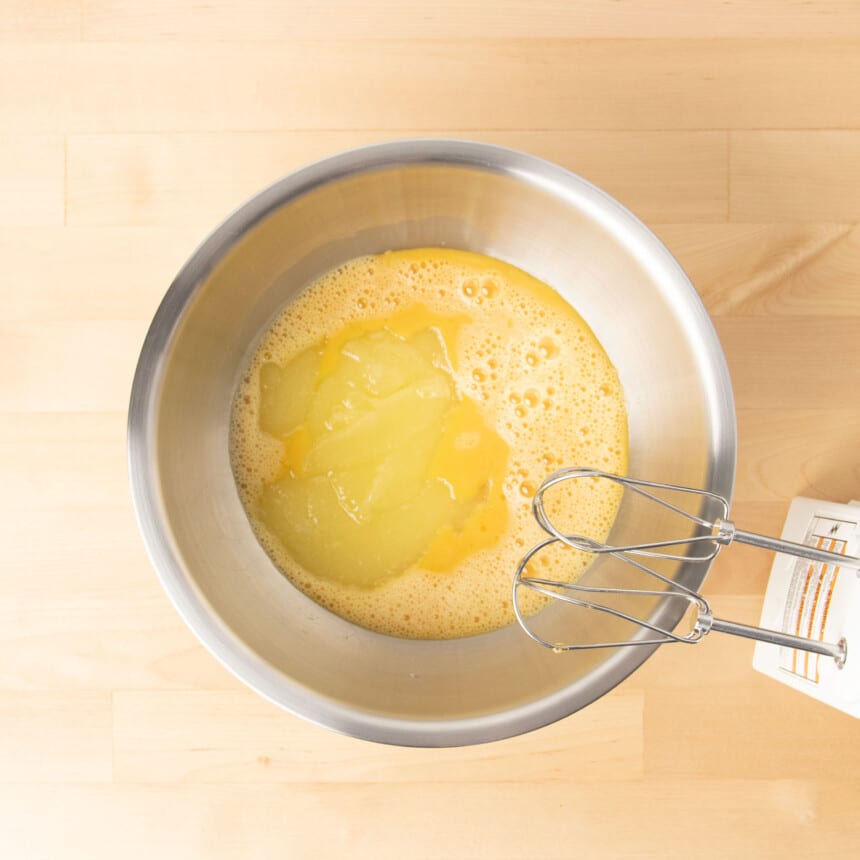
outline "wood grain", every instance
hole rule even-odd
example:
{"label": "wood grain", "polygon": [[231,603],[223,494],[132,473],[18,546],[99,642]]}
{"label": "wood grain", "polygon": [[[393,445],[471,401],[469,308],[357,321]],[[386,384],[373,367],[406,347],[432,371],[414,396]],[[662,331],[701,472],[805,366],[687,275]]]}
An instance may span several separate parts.
{"label": "wood grain", "polygon": [[125,692],[114,694],[114,779],[132,783],[163,782],[336,782],[404,783],[493,782],[515,767],[518,782],[566,782],[574,770],[581,781],[632,780],[642,775],[642,692],[625,690],[580,713],[576,719],[555,725],[540,732],[487,745],[438,750],[379,747],[354,739],[335,736],[275,709],[249,692]]}
{"label": "wood grain", "polygon": [[[795,494],[842,501],[860,497],[860,346],[860,4],[851,0],[619,0],[433,0],[246,0],[0,0],[0,627],[0,857],[21,860],[288,858],[474,858],[855,856],[860,836],[854,801],[860,791],[857,722],[752,671],[752,642],[713,634],[696,646],[663,647],[620,687],[578,714],[531,735],[464,750],[416,750],[384,747],[336,735],[283,712],[248,690],[199,644],[164,594],[138,536],[125,469],[125,414],[133,371],[144,332],[165,290],[191,252],[234,206],[287,171],[346,147],[395,137],[459,136],[523,149],[562,164],[606,189],[653,227],[684,267],[712,316],[726,353],[738,406],[738,470],[731,517],[743,528],[777,535]],[[732,546],[717,558],[703,588],[717,616],[758,623],[772,556],[752,548]]]}
{"label": "wood grain", "polygon": [[[739,461],[746,467],[738,475],[737,491],[745,500],[771,500],[791,498],[797,495],[846,501],[856,497],[860,481],[860,465],[854,457],[840,459],[840,452],[848,451],[860,437],[860,409],[849,395],[839,407],[827,409],[772,409],[756,408],[739,410],[738,419],[740,444]],[[799,389],[797,400],[805,399],[802,379],[797,382]],[[842,368],[837,365],[831,370],[831,378],[835,378]],[[830,393],[838,392],[838,386],[825,386]]]}
{"label": "wood grain", "polygon": [[[715,320],[717,331],[727,355],[737,405],[741,408],[789,408],[793,407],[826,408],[840,405],[845,400],[834,390],[831,380],[838,371],[840,390],[847,392],[856,390],[860,380],[860,343],[857,338],[858,324],[855,317],[785,317],[776,322],[772,318],[754,317],[722,317]],[[790,365],[784,360],[788,350],[797,357]]]}
{"label": "wood grain", "polygon": [[151,0],[147,4],[134,0],[81,0],[81,31],[83,39],[96,41],[237,40],[269,41],[338,38],[351,39],[412,38],[419,32],[422,39],[551,38],[690,38],[762,37],[810,39],[860,37],[860,12],[854,0],[809,3],[804,0],[752,0],[746,3],[692,4],[684,0],[627,0],[608,4],[602,0],[534,0],[526,6],[516,2],[492,0],[419,0],[408,5],[388,0],[372,4],[354,0],[251,0],[243,4],[243,15],[237,16],[231,0],[215,0],[204,5],[190,1]]}
{"label": "wood grain", "polygon": [[[697,856],[720,859],[728,854],[778,859],[788,844],[797,856],[820,856],[823,839],[829,849],[851,855],[860,833],[856,819],[844,816],[845,799],[855,795],[859,784],[844,774],[828,780],[670,778],[618,783],[571,785],[560,791],[558,786],[500,781],[485,786],[465,783],[396,785],[364,784],[113,786],[74,784],[63,786],[23,786],[2,790],[0,826],[9,845],[25,845],[33,857],[57,857],[79,849],[90,858],[150,858],[154,854],[168,860],[199,856],[217,860],[242,856],[339,857],[365,849],[381,860],[400,860],[404,851],[421,858],[446,857],[481,860],[527,856],[564,860],[584,845],[596,856],[663,858],[681,841],[695,840]],[[55,827],[42,827],[45,807],[64,810]],[[726,825],[711,836],[714,820]]]}
{"label": "wood grain", "polygon": [[[677,689],[648,697],[645,713],[646,776],[695,779],[705,760],[713,776],[750,779],[812,779],[823,770],[834,775],[845,767],[852,768],[860,761],[854,750],[823,742],[815,730],[820,705],[813,700],[798,697],[794,691],[767,678],[753,676],[740,684],[736,678],[724,684],[716,682],[685,689],[683,706],[679,708]],[[741,740],[719,757],[714,757],[707,751],[712,738],[727,734]],[[768,699],[775,714],[786,715],[783,719],[763,721],[759,718],[760,688],[768,686]],[[839,713],[832,721],[832,731],[852,731],[857,727],[852,717]],[[773,754],[773,749],[783,749],[788,753],[782,760]],[[732,707],[713,707],[720,701],[732,701]]]}
{"label": "wood grain", "polygon": [[[126,586],[122,578],[127,566],[117,565],[110,567],[116,585],[91,596],[63,594],[42,599],[0,597],[0,615],[6,628],[0,641],[0,680],[5,694],[13,697],[18,691],[104,693],[109,695],[119,690],[165,690],[178,689],[235,690],[240,684],[200,644],[176,616],[170,603],[154,582],[150,591]],[[10,721],[9,730],[13,743],[18,733]],[[116,557],[106,556],[105,566],[114,564]],[[47,744],[51,732],[45,731]],[[89,554],[91,568],[93,554]]]}
{"label": "wood grain", "polygon": [[479,129],[761,129],[860,128],[860,110],[854,101],[828,94],[830,83],[838,77],[842,93],[860,90],[860,41],[724,40],[506,40],[481,41],[340,40],[294,41],[286,52],[280,44],[256,43],[251,51],[242,42],[127,44],[106,43],[10,44],[0,55],[0,132],[55,133],[177,131],[242,131],[343,128],[424,131],[442,128]]}
{"label": "wood grain", "polygon": [[[732,132],[730,139],[731,151],[731,185],[730,218],[739,221],[819,221],[823,220],[856,221],[860,216],[860,131],[802,131]],[[845,107],[846,118],[856,112],[849,103]]]}
{"label": "wood grain", "polygon": [[0,9],[0,42],[60,41],[77,40],[81,34],[81,0],[41,0],[37,4],[26,0],[3,0]]}
{"label": "wood grain", "polygon": [[127,401],[136,360],[147,327],[146,323],[121,321],[60,321],[0,323],[0,412],[62,412],[66,411],[99,412],[122,409]]}
{"label": "wood grain", "polygon": [[0,228],[8,226],[59,225],[64,224],[64,204],[65,200],[64,181],[64,141],[62,135],[0,135],[0,187],[4,191],[0,196]]}
{"label": "wood grain", "polygon": [[87,692],[7,692],[0,700],[0,719],[5,730],[0,734],[0,783],[109,782],[112,777],[112,711],[110,694]]}
{"label": "wood grain", "polygon": [[167,288],[193,249],[213,226],[212,220],[204,224],[206,213],[200,213],[195,224],[174,223],[164,228],[130,228],[107,225],[100,228],[79,227],[0,228],[0,258],[3,262],[3,276],[0,280],[0,321],[73,322],[119,320],[147,321],[151,319]]}
{"label": "wood grain", "polygon": [[679,259],[713,316],[739,316],[860,317],[860,229],[850,224],[816,223],[739,224],[677,225],[657,225],[657,233]]}
{"label": "wood grain", "polygon": [[[146,225],[187,224],[194,218],[209,219],[201,229],[228,212],[276,178],[322,156],[353,147],[395,138],[387,131],[363,131],[287,132],[227,134],[213,133],[159,135],[72,135],[68,143],[68,222],[72,225]],[[466,138],[524,150],[556,162],[600,185],[645,219],[685,221],[719,221],[727,218],[727,140],[724,132],[471,132],[467,130],[451,130],[430,136]]]}
{"label": "wood grain", "polygon": [[[104,508],[122,505],[129,490],[125,467],[126,447],[124,443],[125,417],[123,413],[43,413],[26,412],[7,414],[0,426],[0,467],[8,493],[0,499],[0,511],[9,512],[20,509],[22,504],[33,504],[36,511]],[[94,470],[93,463],[99,463],[99,468]]]}

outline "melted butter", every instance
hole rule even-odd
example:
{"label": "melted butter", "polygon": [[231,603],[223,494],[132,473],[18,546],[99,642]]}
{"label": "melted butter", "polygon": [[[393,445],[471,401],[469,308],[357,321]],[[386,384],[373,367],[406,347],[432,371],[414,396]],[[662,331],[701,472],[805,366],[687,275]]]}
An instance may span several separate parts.
{"label": "melted butter", "polygon": [[[418,638],[453,638],[491,630],[512,622],[511,587],[513,572],[526,550],[544,537],[531,515],[531,498],[543,478],[562,465],[594,466],[624,475],[627,465],[627,427],[623,393],[614,368],[586,323],[558,293],[521,270],[486,256],[447,249],[423,248],[359,258],[332,270],[302,291],[264,333],[239,388],[232,413],[231,460],[241,499],[258,539],[283,573],[311,598],[350,621],[386,634]],[[551,517],[562,514],[565,529],[598,537],[608,534],[621,496],[616,488],[571,481],[549,499]],[[579,575],[588,561],[573,552],[539,560],[539,574],[570,581]],[[543,606],[540,596],[524,591],[520,609],[528,616]]]}
{"label": "melted butter", "polygon": [[507,443],[489,426],[473,401],[458,394],[449,363],[449,341],[460,321],[435,315],[417,304],[405,312],[348,326],[323,343],[300,354],[284,367],[269,361],[261,367],[260,428],[283,443],[281,469],[273,480],[264,482],[258,508],[259,519],[311,574],[346,585],[372,587],[398,575],[417,562],[428,569],[446,573],[468,554],[494,545],[508,524],[502,489],[509,453]]}

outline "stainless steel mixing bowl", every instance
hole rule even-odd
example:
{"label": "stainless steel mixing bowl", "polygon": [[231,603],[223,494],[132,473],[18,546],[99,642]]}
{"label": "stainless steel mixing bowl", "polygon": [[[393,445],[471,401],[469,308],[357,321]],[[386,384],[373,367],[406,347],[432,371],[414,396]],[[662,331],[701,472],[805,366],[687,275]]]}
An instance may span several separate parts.
{"label": "stainless steel mixing bowl", "polygon": [[[712,490],[730,498],[734,476],[736,436],[731,388],[723,354],[708,316],[686,275],[657,238],[619,203],[576,175],[530,155],[482,144],[441,140],[412,140],[349,151],[304,168],[269,187],[228,218],[194,254],[169,289],[146,336],[133,386],[129,419],[130,474],[137,517],[153,563],[170,598],[202,643],[244,682],[275,703],[314,722],[365,739],[407,745],[442,746],[485,742],[530,730],[575,712],[611,689],[645,660],[651,650],[639,648],[557,655],[534,644],[516,625],[488,634],[451,641],[407,641],[368,632],[329,613],[299,592],[278,572],[255,539],[237,495],[228,458],[229,411],[238,380],[259,336],[279,309],[316,276],[347,259],[388,249],[443,245],[480,252],[513,263],[553,286],[586,318],[620,373],[629,412],[630,474]],[[681,564],[676,575],[697,588],[705,574]],[[622,543],[629,524],[621,512],[611,542]],[[598,620],[600,638],[613,639],[612,618]],[[654,609],[663,624],[677,622],[666,605]]]}

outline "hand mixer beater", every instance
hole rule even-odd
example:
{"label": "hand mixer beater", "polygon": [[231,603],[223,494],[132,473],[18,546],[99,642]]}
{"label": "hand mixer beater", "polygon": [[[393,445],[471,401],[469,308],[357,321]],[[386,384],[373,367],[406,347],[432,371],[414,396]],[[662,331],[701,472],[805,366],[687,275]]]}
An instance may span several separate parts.
{"label": "hand mixer beater", "polygon": [[[535,642],[557,651],[656,645],[671,642],[696,643],[712,630],[832,657],[841,669],[846,660],[848,645],[844,637],[833,643],[715,618],[707,600],[701,594],[655,569],[661,562],[675,562],[690,565],[708,565],[723,547],[735,541],[804,559],[813,562],[860,570],[860,558],[740,530],[728,518],[728,501],[720,495],[698,489],[625,477],[590,468],[565,468],[552,473],[540,486],[532,502],[533,515],[548,537],[528,551],[517,567],[513,585],[513,607],[518,623]],[[675,514],[693,535],[617,545],[611,545],[582,534],[565,533],[550,519],[544,494],[566,481],[610,481],[626,492]],[[524,614],[519,597],[522,589],[529,589],[542,596],[584,610],[607,614],[635,626],[635,634],[624,640],[591,642],[553,641],[538,633]],[[536,575],[536,556],[554,544],[569,547],[597,557],[613,557],[651,580],[652,588],[633,588],[562,581]],[[681,617],[692,608],[696,618],[688,633],[677,633],[667,626],[631,612],[625,607],[611,604],[618,599],[646,597],[662,603],[677,601]],[[681,499],[718,511],[716,516],[702,516],[681,508]],[[672,495],[680,504],[667,500],[666,496]]]}

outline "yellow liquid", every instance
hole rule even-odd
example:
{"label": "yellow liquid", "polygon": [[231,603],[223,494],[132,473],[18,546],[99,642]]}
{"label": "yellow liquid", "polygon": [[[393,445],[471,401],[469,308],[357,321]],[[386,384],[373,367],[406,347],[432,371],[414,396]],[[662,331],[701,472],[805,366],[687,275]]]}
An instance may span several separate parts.
{"label": "yellow liquid", "polygon": [[[616,372],[582,318],[550,288],[516,268],[480,255],[444,249],[418,249],[356,259],[320,278],[289,305],[263,338],[234,404],[231,456],[242,500],[259,539],[282,571],[308,595],[349,620],[384,633],[421,638],[451,638],[495,629],[512,621],[510,582],[520,556],[542,536],[530,513],[530,500],[540,480],[560,465],[592,465],[623,474],[626,468],[626,416]],[[607,533],[619,504],[616,490],[570,488],[552,501],[566,509],[566,523],[589,534]],[[574,558],[566,570],[545,571],[565,580],[580,574],[584,561]],[[541,608],[540,597],[524,592],[526,614]]]}
{"label": "yellow liquid", "polygon": [[349,327],[330,340],[303,352],[283,367],[270,361],[260,367],[259,428],[283,442],[281,467],[274,481],[264,483],[256,515],[301,565],[318,577],[345,585],[372,587],[401,574],[417,561],[425,569],[445,571],[475,550],[495,544],[506,526],[507,509],[501,489],[508,459],[508,446],[486,422],[472,399],[458,395],[448,356],[449,343],[442,333],[456,324],[456,320],[434,316],[419,304],[404,312]]}

